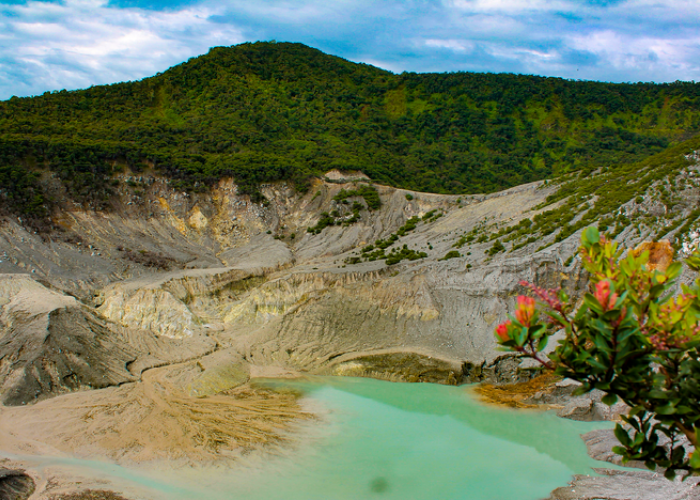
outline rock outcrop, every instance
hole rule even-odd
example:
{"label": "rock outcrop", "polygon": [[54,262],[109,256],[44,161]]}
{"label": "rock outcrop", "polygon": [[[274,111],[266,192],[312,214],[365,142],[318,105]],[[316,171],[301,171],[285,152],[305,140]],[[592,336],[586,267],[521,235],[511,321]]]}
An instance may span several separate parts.
{"label": "rock outcrop", "polygon": [[679,477],[672,481],[665,480],[659,473],[648,471],[628,472],[605,469],[595,469],[601,476],[576,475],[570,485],[556,489],[547,500],[699,500],[700,496],[699,478],[689,478],[684,481]]}
{"label": "rock outcrop", "polygon": [[71,297],[49,289],[25,275],[0,275],[0,288],[4,304],[0,306],[0,402],[6,405],[17,405],[31,403],[48,396],[81,389],[97,389],[138,380],[141,369],[204,354],[213,349],[212,342],[195,338],[185,346],[180,342],[160,339],[150,331],[128,331],[98,315],[94,310]]}
{"label": "rock outcrop", "polygon": [[33,479],[22,470],[7,469],[0,466],[0,499],[7,500],[28,500],[34,492],[35,488],[35,483]]}
{"label": "rock outcrop", "polygon": [[136,358],[134,349],[120,339],[94,313],[71,297],[57,293],[23,275],[1,275],[0,282],[5,303],[0,310],[0,323],[3,327],[0,337],[0,400],[5,404],[13,405],[29,403],[43,396],[86,387],[99,388],[136,379],[124,367]]}

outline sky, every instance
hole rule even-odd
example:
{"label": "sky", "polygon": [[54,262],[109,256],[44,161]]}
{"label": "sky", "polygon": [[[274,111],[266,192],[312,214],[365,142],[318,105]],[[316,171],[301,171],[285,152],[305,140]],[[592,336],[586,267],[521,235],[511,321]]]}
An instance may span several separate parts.
{"label": "sky", "polygon": [[441,72],[464,71],[523,73],[576,79],[618,82],[700,80],[700,0],[219,0],[70,0],[48,1],[0,0],[0,100],[64,89],[74,89],[147,77],[208,51],[209,47],[268,40],[299,42],[356,62],[363,62],[396,72]]}

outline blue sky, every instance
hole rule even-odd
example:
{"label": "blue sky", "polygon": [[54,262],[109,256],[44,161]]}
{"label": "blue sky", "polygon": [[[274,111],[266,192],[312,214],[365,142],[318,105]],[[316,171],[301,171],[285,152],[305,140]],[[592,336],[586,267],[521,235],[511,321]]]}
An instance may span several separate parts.
{"label": "blue sky", "polygon": [[0,99],[143,78],[205,52],[212,46],[239,44],[246,41],[271,40],[300,42],[353,61],[372,64],[395,72],[464,71],[511,72],[607,81],[653,81],[700,80],[700,0],[257,0],[72,0],[50,1],[0,0]]}

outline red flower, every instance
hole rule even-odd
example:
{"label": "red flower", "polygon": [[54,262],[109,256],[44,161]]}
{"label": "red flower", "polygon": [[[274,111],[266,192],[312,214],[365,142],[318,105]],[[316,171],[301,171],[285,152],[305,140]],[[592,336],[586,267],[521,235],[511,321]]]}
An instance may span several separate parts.
{"label": "red flower", "polygon": [[525,296],[519,296],[517,299],[517,308],[515,312],[515,318],[524,326],[530,326],[530,323],[534,316],[535,310],[535,299]]}
{"label": "red flower", "polygon": [[602,307],[603,311],[606,311],[612,308],[615,304],[617,300],[618,296],[616,293],[610,294],[610,281],[604,280],[597,283],[595,287],[595,291],[594,295]]}
{"label": "red flower", "polygon": [[496,328],[496,333],[501,340],[502,338],[502,341],[506,341],[510,340],[510,336],[508,334],[508,327],[510,326],[511,322],[512,321],[507,321],[498,325]]}

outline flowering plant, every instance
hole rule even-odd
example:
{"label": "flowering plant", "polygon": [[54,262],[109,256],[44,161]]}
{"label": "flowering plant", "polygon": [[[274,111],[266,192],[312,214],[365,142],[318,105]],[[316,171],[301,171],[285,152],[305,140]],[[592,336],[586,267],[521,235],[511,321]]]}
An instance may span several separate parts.
{"label": "flowering plant", "polygon": [[[538,300],[520,295],[514,315],[496,328],[496,340],[503,348],[537,360],[544,368],[582,383],[579,394],[596,388],[606,393],[602,401],[610,405],[620,399],[632,408],[623,418],[627,426],[616,425],[615,434],[620,443],[613,451],[623,456],[623,461],[642,460],[651,469],[662,467],[670,479],[678,471],[700,472],[700,359],[700,278],[691,286],[681,284],[679,293],[674,296],[675,282],[683,269],[680,263],[671,261],[668,266],[656,266],[648,251],[628,251],[625,256],[615,242],[605,239],[592,226],[583,232],[579,254],[583,267],[590,275],[590,288],[578,308],[562,289],[546,290],[521,281]],[[553,352],[547,356],[542,353],[551,335],[563,331],[564,337]],[[700,253],[695,252],[685,261],[692,270],[700,272]]]}

